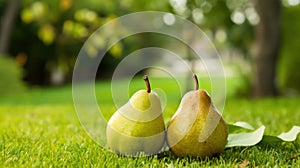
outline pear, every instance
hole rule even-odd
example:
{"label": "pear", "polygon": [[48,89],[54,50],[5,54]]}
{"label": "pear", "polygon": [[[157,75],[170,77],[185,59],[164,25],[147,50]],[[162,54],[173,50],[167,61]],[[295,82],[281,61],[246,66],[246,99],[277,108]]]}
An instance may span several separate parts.
{"label": "pear", "polygon": [[198,82],[197,77],[198,76],[194,75],[195,87],[195,91],[190,91],[184,95],[182,99],[178,109],[170,121],[167,130],[167,142],[171,152],[180,157],[188,156],[195,157],[199,156],[202,157],[210,157],[219,154],[223,152],[226,144],[227,144],[228,130],[226,123],[214,105],[210,97],[206,91],[198,88]]}
{"label": "pear", "polygon": [[126,155],[134,156],[147,155],[151,155],[155,154],[159,152],[163,146],[165,142],[165,126],[163,117],[162,113],[162,109],[160,100],[158,96],[155,92],[151,91],[149,80],[147,76],[144,77],[144,79],[148,90],[139,90],[130,98],[129,102],[124,105],[114,113],[107,124],[106,133],[108,147],[115,152],[119,154]]}

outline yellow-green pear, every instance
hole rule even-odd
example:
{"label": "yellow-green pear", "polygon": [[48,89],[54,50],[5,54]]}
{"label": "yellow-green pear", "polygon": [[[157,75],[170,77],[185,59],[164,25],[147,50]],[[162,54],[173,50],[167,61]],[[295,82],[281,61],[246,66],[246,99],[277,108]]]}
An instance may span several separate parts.
{"label": "yellow-green pear", "polygon": [[206,91],[198,88],[198,82],[197,77],[198,76],[194,75],[195,85],[195,90],[190,92],[186,93],[182,99],[178,109],[174,115],[169,123],[167,130],[167,142],[170,149],[176,156],[182,157],[186,156],[197,157],[197,156],[204,157],[210,157],[219,154],[223,152],[227,141],[228,133],[228,129],[226,123],[214,105],[210,97]]}
{"label": "yellow-green pear", "polygon": [[160,100],[157,94],[151,90],[148,78],[146,75],[144,78],[147,88],[147,90],[139,90],[130,98],[129,102],[124,105],[113,114],[109,121],[107,125],[106,133],[107,139],[107,143],[110,149],[119,154],[126,155],[134,156],[145,155],[150,155],[158,153],[161,149],[165,142],[165,128],[164,121],[162,113],[162,109]]}

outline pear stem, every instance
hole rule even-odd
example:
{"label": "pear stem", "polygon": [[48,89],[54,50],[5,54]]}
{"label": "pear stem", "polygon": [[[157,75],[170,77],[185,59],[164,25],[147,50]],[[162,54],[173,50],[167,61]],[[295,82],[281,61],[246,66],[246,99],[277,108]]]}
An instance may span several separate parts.
{"label": "pear stem", "polygon": [[195,74],[193,75],[194,83],[194,90],[198,90],[199,88],[197,75]]}
{"label": "pear stem", "polygon": [[144,77],[145,84],[146,82],[147,92],[150,93],[151,92],[151,88],[148,77],[146,74]]}

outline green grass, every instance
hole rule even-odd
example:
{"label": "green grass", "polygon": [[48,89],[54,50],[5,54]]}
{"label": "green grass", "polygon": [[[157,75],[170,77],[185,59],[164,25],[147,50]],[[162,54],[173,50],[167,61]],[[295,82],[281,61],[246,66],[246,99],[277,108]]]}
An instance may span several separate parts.
{"label": "green grass", "polygon": [[[227,149],[221,156],[212,158],[178,158],[168,152],[148,157],[135,158],[119,156],[104,149],[95,143],[85,132],[81,126],[76,114],[73,104],[71,86],[67,86],[60,88],[54,88],[34,89],[27,93],[20,95],[13,95],[0,98],[0,167],[33,167],[37,166],[50,167],[64,166],[73,167],[77,166],[96,167],[195,167],[203,166],[204,167],[232,167],[239,166],[245,159],[249,167],[297,167],[300,163],[300,142],[299,137],[295,142],[279,144],[274,146],[239,147]],[[228,97],[223,115],[227,122],[245,121],[257,127],[264,123],[267,134],[275,135],[288,130],[294,125],[299,125],[300,121],[300,98],[292,98],[288,99],[280,98],[261,99],[259,100],[237,99],[232,96],[238,89],[239,84],[238,80],[228,80],[227,85]],[[159,87],[165,90],[168,99],[168,103],[164,113],[165,120],[168,121],[178,106],[180,99],[180,94],[178,91],[178,87],[173,80],[157,79],[151,79],[152,86]],[[96,95],[100,106],[104,108],[106,119],[117,109],[113,104],[110,93],[110,81],[96,82]],[[135,79],[130,86],[130,94],[143,87],[143,81]],[[209,90],[209,83],[202,78],[202,87]]]}

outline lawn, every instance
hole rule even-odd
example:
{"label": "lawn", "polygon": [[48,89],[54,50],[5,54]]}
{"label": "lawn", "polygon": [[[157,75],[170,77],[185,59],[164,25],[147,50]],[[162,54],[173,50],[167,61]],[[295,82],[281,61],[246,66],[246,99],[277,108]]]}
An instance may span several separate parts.
{"label": "lawn", "polygon": [[[154,156],[137,158],[119,156],[102,148],[89,137],[82,128],[78,119],[76,113],[72,100],[72,85],[68,86],[53,88],[35,88],[21,95],[15,95],[0,97],[0,166],[7,167],[51,167],[64,166],[73,167],[77,166],[94,167],[182,167],[186,166],[193,167],[205,166],[206,167],[229,167],[242,166],[246,165],[252,167],[296,167],[300,165],[300,137],[294,142],[287,142],[271,146],[238,147],[226,149],[224,153],[218,157],[210,158],[177,158],[169,152],[162,153]],[[223,114],[226,121],[230,123],[238,121],[245,121],[256,127],[265,124],[267,134],[276,135],[289,130],[294,125],[300,125],[300,98],[271,98],[267,99],[251,100],[244,98],[237,98],[233,96],[240,89],[239,80],[235,79],[227,80],[227,92],[228,96]],[[160,88],[164,90],[168,101],[164,112],[165,122],[167,122],[176,110],[180,101],[180,94],[178,91],[178,86],[173,80],[157,79],[150,79],[151,85]],[[109,81],[96,82],[96,94],[99,105],[104,109],[107,120],[116,109],[111,98]],[[137,89],[144,88],[143,80],[139,79],[135,79],[131,82],[130,89],[130,94],[134,93]],[[210,90],[209,83],[204,79],[200,79],[203,88]]]}

